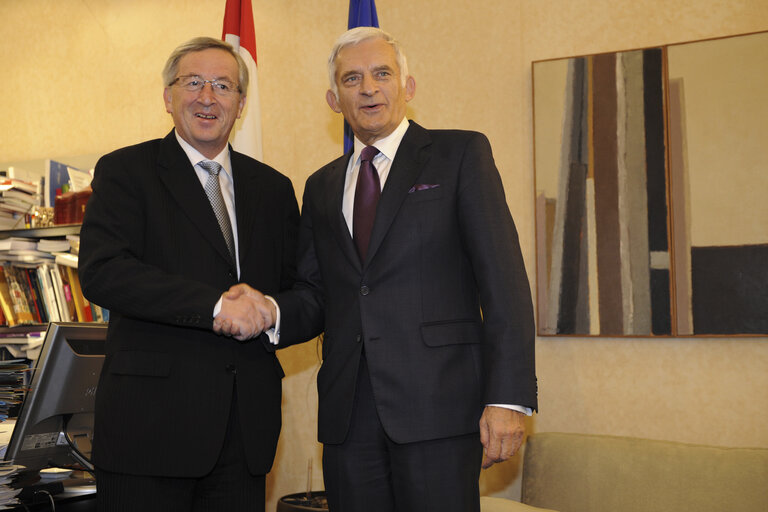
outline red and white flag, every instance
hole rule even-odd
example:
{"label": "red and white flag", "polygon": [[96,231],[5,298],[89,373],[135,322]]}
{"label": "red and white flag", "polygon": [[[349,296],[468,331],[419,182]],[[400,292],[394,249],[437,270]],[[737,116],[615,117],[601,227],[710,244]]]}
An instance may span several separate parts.
{"label": "red and white flag", "polygon": [[246,104],[241,116],[234,126],[230,139],[234,150],[248,155],[261,161],[263,157],[260,105],[258,92],[257,59],[254,21],[251,0],[227,0],[225,9],[222,39],[231,44],[244,60],[248,68],[250,80],[246,94]]}

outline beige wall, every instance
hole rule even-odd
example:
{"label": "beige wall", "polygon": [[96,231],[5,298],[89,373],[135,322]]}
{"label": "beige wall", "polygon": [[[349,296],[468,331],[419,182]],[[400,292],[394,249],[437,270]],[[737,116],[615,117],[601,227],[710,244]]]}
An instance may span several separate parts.
{"label": "beige wall", "polygon": [[[558,0],[473,2],[442,0],[377,0],[381,26],[397,35],[406,47],[418,89],[408,115],[428,127],[460,127],[484,131],[490,137],[518,227],[531,279],[534,273],[534,222],[531,108],[531,60],[636,48],[768,29],[768,4],[763,0]],[[197,34],[220,36],[224,0],[30,0],[23,2],[0,0],[0,60],[4,68],[4,121],[0,126],[0,162],[105,152],[121,146],[164,135],[172,126],[162,104],[159,72],[168,53],[178,43]],[[537,347],[541,413],[529,421],[532,430],[600,433],[738,446],[768,446],[768,344],[766,339],[583,339],[539,338]],[[345,28],[348,0],[253,0],[259,58],[265,161],[291,176],[300,198],[307,175],[340,152],[340,119],[324,104],[326,55],[335,37]],[[314,440],[316,397],[313,383],[318,364],[315,342],[279,354],[285,368],[284,429],[269,489],[271,511],[278,496],[306,488],[307,460],[314,459],[314,489],[321,488],[320,450]],[[518,496],[519,459],[483,474],[483,493]]]}

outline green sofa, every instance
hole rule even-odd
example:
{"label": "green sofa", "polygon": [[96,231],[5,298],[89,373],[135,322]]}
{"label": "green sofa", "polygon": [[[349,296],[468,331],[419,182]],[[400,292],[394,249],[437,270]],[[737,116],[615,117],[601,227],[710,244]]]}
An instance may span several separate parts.
{"label": "green sofa", "polygon": [[[727,448],[623,437],[556,433],[538,433],[528,437],[525,447],[522,483],[522,502],[529,506],[566,512],[678,512],[685,511],[708,512],[768,512],[768,448]],[[534,511],[512,501],[506,510],[500,500],[486,500],[487,510]]]}

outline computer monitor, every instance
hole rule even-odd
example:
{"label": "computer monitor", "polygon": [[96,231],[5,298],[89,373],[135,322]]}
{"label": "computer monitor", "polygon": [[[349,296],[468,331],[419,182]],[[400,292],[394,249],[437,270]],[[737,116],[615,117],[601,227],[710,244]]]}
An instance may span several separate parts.
{"label": "computer monitor", "polygon": [[93,431],[93,415],[95,404],[95,394],[104,358],[107,326],[103,324],[87,323],[51,323],[47,331],[40,354],[34,367],[29,389],[22,406],[5,455],[5,460],[24,466],[28,472],[35,472],[48,467],[80,467],[91,470],[90,449]]}

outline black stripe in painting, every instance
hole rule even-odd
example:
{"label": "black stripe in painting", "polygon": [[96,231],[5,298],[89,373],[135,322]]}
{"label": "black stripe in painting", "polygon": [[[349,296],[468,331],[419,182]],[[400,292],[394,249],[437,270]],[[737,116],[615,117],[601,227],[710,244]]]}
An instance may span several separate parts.
{"label": "black stripe in painting", "polygon": [[667,223],[667,192],[664,123],[663,109],[664,105],[662,77],[662,54],[660,49],[650,49],[643,52],[644,99],[647,175],[649,247],[650,251],[668,251]]}

